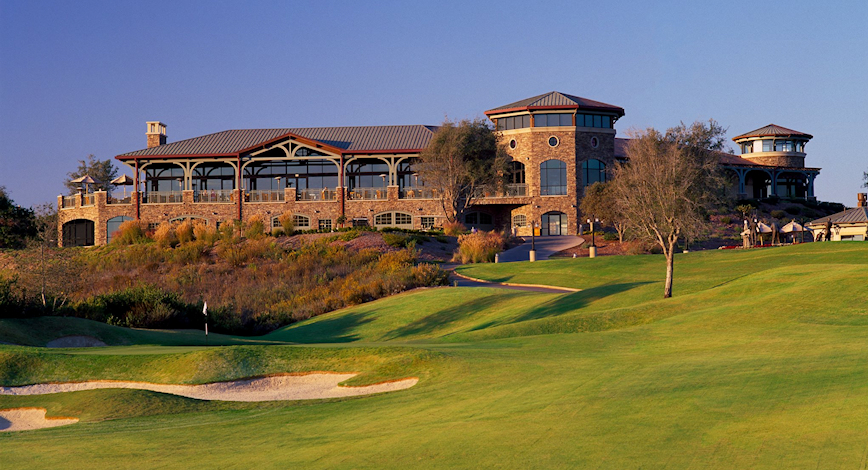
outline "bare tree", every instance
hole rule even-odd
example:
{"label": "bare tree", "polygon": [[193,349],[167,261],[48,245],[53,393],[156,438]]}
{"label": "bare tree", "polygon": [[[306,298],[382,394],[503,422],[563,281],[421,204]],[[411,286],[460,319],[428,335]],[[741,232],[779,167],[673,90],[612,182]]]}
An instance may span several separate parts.
{"label": "bare tree", "polygon": [[599,218],[603,224],[612,225],[615,229],[619,238],[619,243],[623,243],[624,236],[627,226],[627,221],[616,203],[616,196],[611,183],[595,182],[586,188],[580,206],[582,214]]}
{"label": "bare tree", "polygon": [[416,168],[420,178],[426,187],[435,189],[447,220],[454,221],[472,204],[478,190],[485,186],[501,183],[507,172],[508,155],[502,145],[498,143],[496,134],[486,121],[478,119],[472,121],[466,120],[458,122],[445,121],[437,131],[426,149],[420,154],[419,163]]}
{"label": "bare tree", "polygon": [[100,190],[109,191],[116,186],[110,182],[117,177],[118,169],[115,167],[110,159],[102,160],[97,159],[93,154],[89,154],[86,160],[79,160],[77,170],[69,173],[64,183],[68,189],[70,194],[76,194],[79,190],[79,184],[71,182],[73,180],[83,176],[88,175],[100,182],[91,186],[95,190]]}
{"label": "bare tree", "polygon": [[718,201],[726,181],[720,169],[718,152],[725,149],[725,129],[712,119],[707,122],[697,122],[689,126],[681,125],[662,134],[654,128],[634,133],[626,151],[628,162],[615,168],[615,176],[612,183],[619,209],[639,236],[660,246],[666,258],[667,268],[663,298],[671,298],[674,269],[674,254],[679,238],[695,239],[707,226],[706,210]]}

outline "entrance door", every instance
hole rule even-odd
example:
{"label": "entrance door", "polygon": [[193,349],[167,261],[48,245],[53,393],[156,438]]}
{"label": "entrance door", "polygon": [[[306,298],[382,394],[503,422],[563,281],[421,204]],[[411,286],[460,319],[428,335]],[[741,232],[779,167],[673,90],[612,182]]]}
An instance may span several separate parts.
{"label": "entrance door", "polygon": [[63,225],[63,246],[90,246],[94,245],[94,222],[86,219],[77,219],[68,222]]}
{"label": "entrance door", "polygon": [[541,235],[546,236],[548,235],[555,236],[563,235],[567,233],[567,215],[561,212],[550,212],[543,215],[542,220]]}

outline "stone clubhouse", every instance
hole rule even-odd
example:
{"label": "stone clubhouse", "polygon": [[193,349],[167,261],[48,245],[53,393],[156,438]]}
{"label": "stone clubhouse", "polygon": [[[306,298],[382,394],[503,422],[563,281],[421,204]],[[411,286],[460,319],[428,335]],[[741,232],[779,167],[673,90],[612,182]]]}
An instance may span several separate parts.
{"label": "stone clubhouse", "polygon": [[[280,216],[291,213],[296,229],[331,231],[344,219],[345,225],[423,229],[441,226],[445,219],[436,187],[427,187],[413,168],[438,126],[414,125],[229,130],[169,143],[164,122],[147,122],[147,148],[116,156],[133,174],[123,192],[89,191],[86,184],[78,194],[58,197],[59,243],[63,246],[106,245],[123,221],[140,220],[154,227],[163,222],[198,220],[217,225],[258,215],[276,227]],[[577,233],[583,217],[578,208],[585,186],[606,180],[615,162],[625,160],[626,139],[616,137],[615,123],[625,114],[621,107],[562,93],[550,92],[485,111],[512,157],[507,185],[480,189],[472,208],[462,215],[465,225],[482,230],[509,229],[520,235],[530,235],[531,224],[538,223],[543,237]],[[805,167],[805,145],[813,136],[772,124],[734,138],[742,155],[721,154],[721,165],[732,174],[733,189],[740,198],[780,197],[814,199],[814,180],[821,169]]]}

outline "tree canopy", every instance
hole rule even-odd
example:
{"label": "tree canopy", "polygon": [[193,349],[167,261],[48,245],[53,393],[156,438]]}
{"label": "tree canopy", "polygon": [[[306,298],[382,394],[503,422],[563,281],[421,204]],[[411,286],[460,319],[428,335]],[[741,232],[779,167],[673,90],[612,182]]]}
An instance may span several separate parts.
{"label": "tree canopy", "polygon": [[624,235],[627,223],[626,219],[619,209],[619,207],[616,203],[616,196],[612,183],[595,182],[586,188],[580,205],[580,209],[583,214],[588,217],[596,217],[605,225],[612,225],[616,230],[619,237],[619,242],[623,242]]}
{"label": "tree canopy", "polygon": [[70,194],[77,194],[81,185],[71,181],[83,176],[87,175],[100,182],[91,186],[91,189],[98,190],[109,191],[115,187],[110,182],[117,177],[118,171],[110,159],[103,160],[97,159],[93,154],[89,154],[85,160],[78,160],[78,167],[75,171],[68,173],[67,178],[64,183],[68,189]]}
{"label": "tree canopy", "polygon": [[35,215],[33,210],[16,205],[9,196],[5,187],[0,186],[0,248],[18,248],[24,246],[28,238],[33,237],[37,235],[37,228]]}
{"label": "tree canopy", "polygon": [[446,218],[451,222],[456,220],[472,203],[478,190],[485,186],[502,184],[507,171],[508,156],[503,146],[499,144],[495,132],[485,120],[477,119],[457,122],[445,121],[434,135],[426,149],[420,154],[419,163],[416,168],[423,185],[428,188],[436,189]]}
{"label": "tree canopy", "polygon": [[634,133],[626,149],[627,163],[617,166],[612,184],[618,208],[639,236],[660,246],[666,258],[667,268],[664,297],[671,297],[674,266],[674,252],[679,238],[687,237],[694,238],[707,227],[706,210],[718,201],[725,183],[719,164],[719,151],[725,150],[725,129],[712,119],[707,122],[696,122],[689,126],[682,124],[662,133],[652,128]]}

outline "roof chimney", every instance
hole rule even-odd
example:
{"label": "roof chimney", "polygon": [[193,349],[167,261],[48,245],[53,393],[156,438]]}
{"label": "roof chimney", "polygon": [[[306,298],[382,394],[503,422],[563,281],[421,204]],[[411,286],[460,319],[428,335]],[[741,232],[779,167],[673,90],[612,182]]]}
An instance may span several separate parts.
{"label": "roof chimney", "polygon": [[166,144],[166,126],[164,123],[157,121],[147,121],[147,148],[155,147]]}
{"label": "roof chimney", "polygon": [[857,196],[857,207],[868,207],[868,193],[858,193]]}

